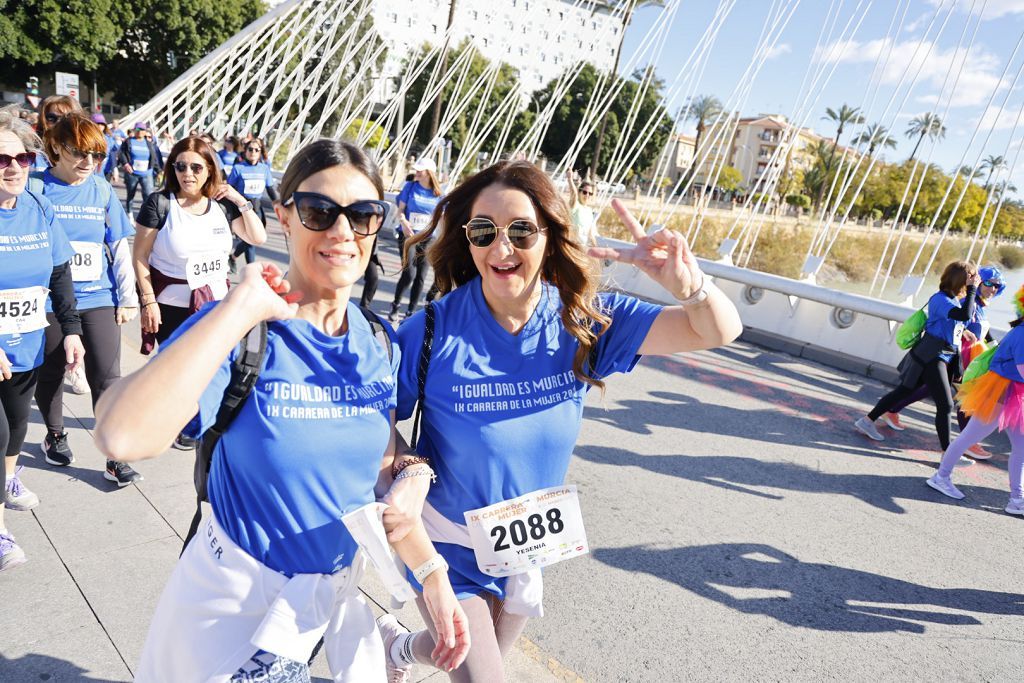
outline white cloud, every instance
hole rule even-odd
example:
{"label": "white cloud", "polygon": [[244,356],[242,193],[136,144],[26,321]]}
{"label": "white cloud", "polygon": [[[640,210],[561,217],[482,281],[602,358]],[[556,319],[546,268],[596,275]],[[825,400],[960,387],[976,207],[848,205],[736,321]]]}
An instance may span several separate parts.
{"label": "white cloud", "polygon": [[[952,107],[968,107],[984,105],[997,85],[1002,91],[1009,83],[1000,83],[999,74],[1003,65],[1001,59],[978,44],[968,50],[955,48],[943,49],[929,41],[911,40],[893,42],[888,38],[867,41],[837,41],[820,49],[817,58],[832,62],[867,65],[872,68],[880,53],[885,61],[881,78],[883,84],[894,86],[898,84],[906,70],[907,76],[903,88],[917,73],[916,102],[935,106],[938,102],[938,95],[949,74],[942,104],[949,98],[949,91],[958,70],[963,69],[952,98]],[[928,86],[929,91],[922,92],[922,86]]]}
{"label": "white cloud", "polygon": [[769,48],[766,54],[765,60],[770,60],[792,52],[791,44],[785,43],[781,43]]}
{"label": "white cloud", "polygon": [[[980,131],[986,131],[994,127],[995,130],[1008,130],[1013,128],[1020,112],[1021,104],[1019,103],[1015,106],[1008,103],[1002,112],[999,112],[998,103],[994,103],[980,118]],[[1024,116],[1021,116],[1021,121],[1017,125],[1018,133],[1024,125]],[[979,118],[975,118],[971,121],[971,125],[977,125]]]}
{"label": "white cloud", "polygon": [[[1024,0],[955,0],[959,10],[976,14],[982,13],[985,20],[997,19],[1007,15],[1024,14]],[[929,4],[936,6],[944,4],[949,0],[929,0]]]}

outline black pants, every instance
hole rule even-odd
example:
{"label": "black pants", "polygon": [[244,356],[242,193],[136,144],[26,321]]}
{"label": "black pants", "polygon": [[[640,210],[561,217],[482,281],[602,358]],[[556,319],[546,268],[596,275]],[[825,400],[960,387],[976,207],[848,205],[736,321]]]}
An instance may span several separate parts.
{"label": "black pants", "polygon": [[22,449],[27,431],[32,398],[39,372],[37,368],[23,372],[14,372],[10,380],[0,381],[0,449],[6,457],[18,455]]}
{"label": "black pants", "polygon": [[364,282],[362,292],[360,299],[360,305],[365,308],[369,307],[373,300],[379,284],[379,275],[378,271],[380,267],[376,254],[373,254],[364,274]]}
{"label": "black pants", "polygon": [[927,386],[930,394],[936,406],[935,425],[940,444],[943,451],[950,445],[950,416],[954,405],[952,396],[950,380],[950,363],[937,358],[924,364],[919,383],[910,387],[901,385],[881,398],[872,411],[867,415],[873,422],[911,395],[922,385]]}
{"label": "black pants", "polygon": [[[423,291],[424,281],[429,269],[429,265],[425,256],[425,251],[429,242],[417,244],[412,258],[405,263],[399,280],[397,284],[392,307],[397,310],[400,305],[401,299],[407,287],[412,284],[409,297],[409,314],[413,313],[416,309]],[[402,233],[398,239],[400,253],[405,254],[405,247],[406,237]]]}
{"label": "black pants", "polygon": [[173,334],[182,323],[190,317],[190,314],[187,307],[170,306],[162,303],[158,303],[161,316],[161,324],[156,334],[157,343],[161,345]]}
{"label": "black pants", "polygon": [[[231,256],[236,259],[243,254],[245,255],[246,263],[251,264],[256,260],[256,251],[255,247],[237,236],[234,239],[234,247]],[[260,199],[252,200],[255,210],[265,228],[266,225],[266,216]]]}
{"label": "black pants", "polygon": [[[82,340],[86,353],[84,359],[85,374],[91,389],[91,400],[94,407],[101,394],[120,377],[121,338],[120,329],[116,322],[114,306],[80,310],[83,331]],[[65,372],[66,357],[63,345],[64,334],[52,313],[47,315],[49,325],[46,329],[44,362],[39,369],[39,378],[35,393],[36,402],[48,429],[53,433],[64,432],[63,405],[63,380]]]}

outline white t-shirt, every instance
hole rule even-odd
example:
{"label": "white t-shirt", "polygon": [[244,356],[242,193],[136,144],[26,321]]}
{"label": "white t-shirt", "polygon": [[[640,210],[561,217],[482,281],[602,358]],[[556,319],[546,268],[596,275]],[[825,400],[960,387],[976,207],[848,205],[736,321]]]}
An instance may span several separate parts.
{"label": "white t-shirt", "polygon": [[[216,201],[210,200],[208,210],[200,215],[194,215],[181,208],[172,193],[166,223],[159,231],[150,254],[149,263],[166,275],[174,278],[187,279],[186,267],[190,259],[205,254],[222,254],[225,262],[232,247],[232,236],[229,222],[224,210]],[[167,305],[188,308],[192,289],[186,285],[170,285],[163,290],[157,298],[158,302]],[[210,284],[215,299],[220,300],[228,293],[226,280],[213,280]]]}

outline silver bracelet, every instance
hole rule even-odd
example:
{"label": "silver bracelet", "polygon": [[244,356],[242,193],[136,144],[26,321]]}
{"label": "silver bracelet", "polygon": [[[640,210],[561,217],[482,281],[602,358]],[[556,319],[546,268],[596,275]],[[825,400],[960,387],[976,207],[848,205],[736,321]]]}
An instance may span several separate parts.
{"label": "silver bracelet", "polygon": [[705,288],[705,279],[702,272],[702,277],[701,284],[697,291],[685,299],[677,299],[678,304],[684,307],[704,302],[709,296],[708,292]]}
{"label": "silver bracelet", "polygon": [[428,465],[424,469],[414,469],[411,467],[404,468],[394,479],[394,483],[405,478],[409,478],[419,476],[431,476],[431,483],[436,483],[436,474]]}

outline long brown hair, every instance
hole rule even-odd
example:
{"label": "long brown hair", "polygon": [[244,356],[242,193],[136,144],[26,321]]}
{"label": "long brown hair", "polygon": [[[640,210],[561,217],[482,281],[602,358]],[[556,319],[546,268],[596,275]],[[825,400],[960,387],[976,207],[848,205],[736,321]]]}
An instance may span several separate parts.
{"label": "long brown hair", "polygon": [[441,226],[440,236],[428,249],[427,256],[435,272],[435,284],[441,293],[447,293],[479,276],[463,227],[472,217],[472,207],[478,195],[489,186],[498,185],[522,191],[529,197],[538,214],[540,227],[546,229],[547,245],[542,264],[541,279],[558,289],[563,306],[561,316],[564,327],[579,343],[573,362],[573,371],[578,380],[603,389],[604,383],[592,374],[597,370],[589,366],[589,356],[598,339],[609,327],[611,320],[598,304],[598,274],[594,262],[573,238],[568,207],[546,174],[527,161],[504,161],[493,165],[468,178],[440,201],[434,211],[428,228],[407,241],[405,258],[409,258],[416,244],[431,239]]}

